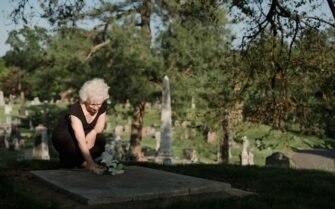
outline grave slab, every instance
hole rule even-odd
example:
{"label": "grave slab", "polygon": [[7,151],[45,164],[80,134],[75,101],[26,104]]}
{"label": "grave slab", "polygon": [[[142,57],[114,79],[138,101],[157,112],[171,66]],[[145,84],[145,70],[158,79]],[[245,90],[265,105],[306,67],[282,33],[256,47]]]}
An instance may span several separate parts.
{"label": "grave slab", "polygon": [[[65,192],[84,204],[91,205],[132,202],[147,200],[155,200],[176,197],[185,197],[194,195],[211,194],[221,192],[236,191],[236,189],[231,188],[230,184],[222,182],[187,176],[159,170],[136,166],[128,166],[124,174],[112,176],[108,174],[104,175],[98,175],[84,169],[75,169],[67,170],[63,169],[57,170],[41,170],[31,171],[31,173],[48,183],[58,188],[60,191]],[[242,191],[235,195],[244,194]]]}

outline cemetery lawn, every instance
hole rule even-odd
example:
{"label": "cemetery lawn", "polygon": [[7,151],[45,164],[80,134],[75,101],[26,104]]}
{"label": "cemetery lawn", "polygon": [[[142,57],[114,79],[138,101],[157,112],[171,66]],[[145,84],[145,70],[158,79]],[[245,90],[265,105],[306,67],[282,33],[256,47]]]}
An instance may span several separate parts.
{"label": "cemetery lawn", "polygon": [[[186,165],[164,166],[147,163],[135,164],[143,166],[204,178],[231,183],[232,187],[256,193],[256,195],[249,196],[241,198],[215,199],[205,200],[190,202],[175,202],[167,208],[172,209],[182,208],[203,209],[228,208],[232,209],[236,208],[262,208],[266,209],[271,208],[328,208],[326,209],[335,208],[333,202],[335,194],[335,173],[317,170],[304,170],[281,168],[273,168],[257,166],[249,166],[245,167],[234,165],[200,164]],[[29,173],[29,170],[54,169],[58,169],[58,163],[55,161],[16,161],[17,152],[13,151],[1,150],[0,155],[0,208],[64,208],[64,201],[68,201],[66,196],[45,185]],[[157,208],[157,205],[148,204],[150,208]]]}

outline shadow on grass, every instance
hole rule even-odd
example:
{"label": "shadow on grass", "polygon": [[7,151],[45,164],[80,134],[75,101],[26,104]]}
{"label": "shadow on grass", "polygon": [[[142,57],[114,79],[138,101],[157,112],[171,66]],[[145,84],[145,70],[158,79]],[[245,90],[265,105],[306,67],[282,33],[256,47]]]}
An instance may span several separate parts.
{"label": "shadow on grass", "polygon": [[[230,183],[232,187],[256,193],[258,194],[241,198],[234,197],[226,199],[215,198],[213,199],[201,199],[190,202],[184,201],[175,202],[167,206],[168,209],[183,209],[187,208],[198,209],[216,209],[227,208],[234,209],[241,208],[256,209],[283,208],[287,209],[306,208],[335,208],[333,203],[335,194],[335,173],[316,170],[305,170],[268,167],[227,165],[207,164],[180,165],[164,166],[156,164],[144,163],[128,163],[125,165],[134,165],[147,167],[187,175]],[[29,161],[11,162],[10,156],[3,158],[4,154],[2,151],[1,155],[0,172],[0,208],[57,208],[57,204],[46,205],[31,196],[25,185],[19,184],[16,182],[10,171],[17,170],[30,170],[59,169],[58,161]],[[153,204],[145,208],[163,208]],[[8,162],[4,162],[7,158]]]}
{"label": "shadow on grass", "polygon": [[232,187],[259,194],[240,198],[218,199],[214,200],[189,203],[184,203],[180,202],[172,205],[167,208],[206,208],[210,209],[215,208],[262,208],[266,209],[271,208],[335,208],[333,201],[335,193],[334,184],[335,186],[335,173],[315,170],[303,170],[268,167],[248,166],[244,167],[235,165],[186,165],[164,166],[153,164],[141,164],[144,166],[182,174],[230,183]]}

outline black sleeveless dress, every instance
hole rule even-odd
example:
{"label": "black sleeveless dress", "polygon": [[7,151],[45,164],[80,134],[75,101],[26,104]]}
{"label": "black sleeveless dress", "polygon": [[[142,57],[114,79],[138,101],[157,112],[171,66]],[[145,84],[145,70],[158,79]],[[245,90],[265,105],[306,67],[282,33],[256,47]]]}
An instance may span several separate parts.
{"label": "black sleeveless dress", "polygon": [[[107,108],[107,102],[105,101],[100,108],[96,116],[92,122],[88,123],[79,102],[76,103],[71,106],[68,111],[64,118],[61,119],[56,127],[53,132],[52,137],[52,142],[55,148],[59,153],[60,162],[61,166],[65,168],[69,168],[80,167],[84,161],[84,157],[83,157],[77,141],[75,137],[74,132],[71,126],[70,115],[76,116],[82,122],[84,131],[86,135],[94,128],[100,115],[106,112]],[[99,157],[105,148],[106,140],[103,134],[97,134],[95,145],[89,150],[91,155],[93,159]]]}

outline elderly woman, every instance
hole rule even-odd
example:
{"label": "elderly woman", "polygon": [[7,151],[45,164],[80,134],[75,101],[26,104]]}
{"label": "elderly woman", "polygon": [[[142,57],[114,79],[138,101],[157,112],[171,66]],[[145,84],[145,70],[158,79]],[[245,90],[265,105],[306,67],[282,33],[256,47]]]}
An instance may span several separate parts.
{"label": "elderly woman", "polygon": [[66,168],[83,167],[95,171],[102,168],[97,164],[95,163],[94,159],[100,156],[104,149],[106,143],[106,139],[102,133],[105,125],[107,104],[106,100],[109,98],[108,92],[109,86],[101,79],[95,78],[86,82],[85,82],[79,92],[80,101],[72,105],[65,116],[58,124],[53,132],[52,141],[55,148],[59,153],[60,161],[62,167]]}

